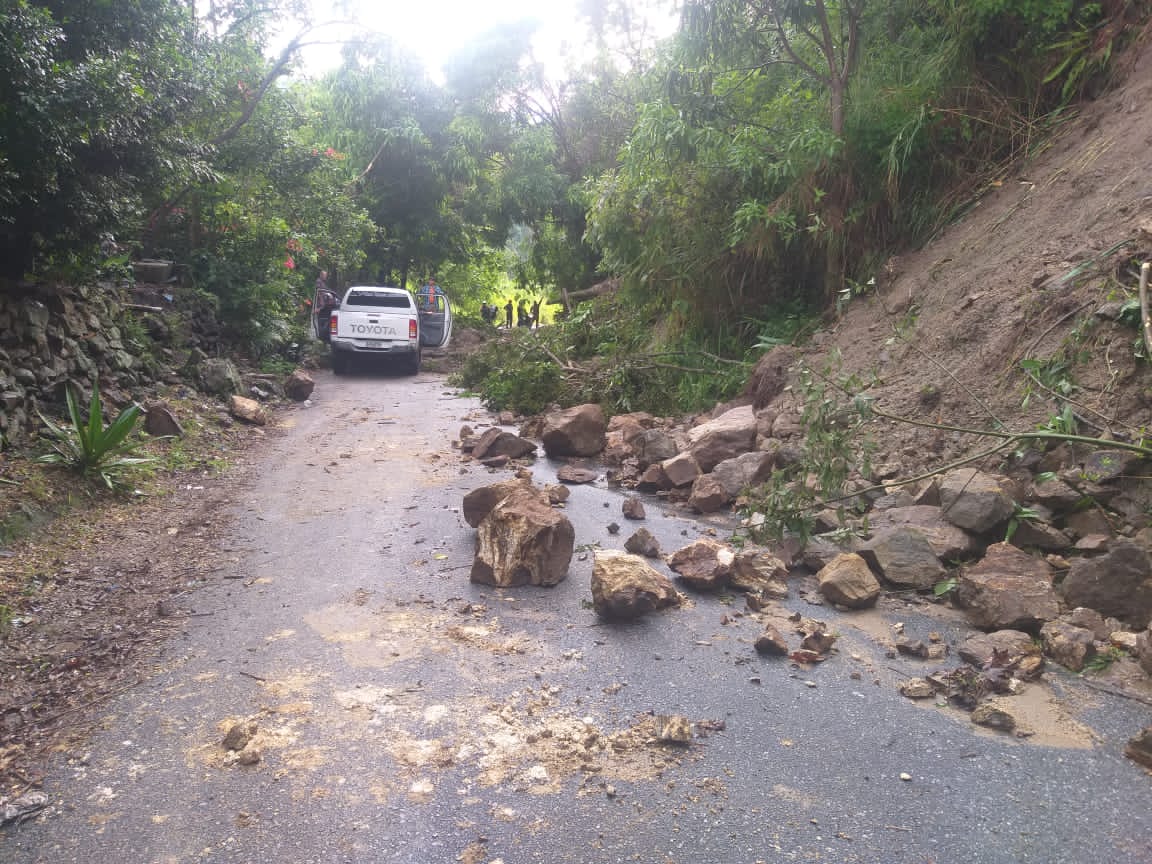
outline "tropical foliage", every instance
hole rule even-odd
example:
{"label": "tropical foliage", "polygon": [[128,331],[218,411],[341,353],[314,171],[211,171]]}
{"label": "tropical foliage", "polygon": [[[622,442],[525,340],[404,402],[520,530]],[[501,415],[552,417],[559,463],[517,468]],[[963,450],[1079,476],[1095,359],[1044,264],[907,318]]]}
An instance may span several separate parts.
{"label": "tropical foliage", "polygon": [[[682,0],[678,32],[661,42],[648,37],[640,0],[584,2],[589,50],[561,76],[533,56],[533,24],[524,22],[487,31],[444,63],[442,83],[402,45],[367,36],[346,41],[333,71],[309,78],[299,58],[311,42],[328,42],[326,23],[309,20],[302,0],[220,0],[208,5],[160,0],[11,0],[0,18],[0,227],[0,278],[88,278],[114,252],[176,259],[195,288],[212,296],[234,344],[259,356],[288,338],[318,271],[327,269],[337,286],[358,280],[408,285],[435,274],[468,313],[482,302],[545,298],[572,312],[595,284],[617,278],[625,297],[599,326],[612,330],[623,315],[639,341],[604,339],[639,354],[697,350],[741,361],[763,336],[763,322],[835,312],[893,251],[921,242],[966,209],[1009,162],[1034,151],[1075,100],[1106,82],[1109,60],[1147,12],[1144,0],[764,0]],[[653,380],[634,370],[599,380],[623,404],[645,385],[669,390],[665,369]]]}

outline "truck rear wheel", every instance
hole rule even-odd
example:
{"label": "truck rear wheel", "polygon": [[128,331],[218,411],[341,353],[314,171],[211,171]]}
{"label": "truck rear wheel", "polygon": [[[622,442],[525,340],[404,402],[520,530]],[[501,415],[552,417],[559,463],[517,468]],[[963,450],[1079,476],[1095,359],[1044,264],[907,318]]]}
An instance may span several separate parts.
{"label": "truck rear wheel", "polygon": [[344,375],[348,370],[349,358],[343,352],[335,351],[331,355],[332,366],[332,370],[335,375]]}
{"label": "truck rear wheel", "polygon": [[422,355],[421,349],[417,347],[416,351],[412,352],[405,362],[405,370],[410,374],[415,375],[419,373],[421,369]]}

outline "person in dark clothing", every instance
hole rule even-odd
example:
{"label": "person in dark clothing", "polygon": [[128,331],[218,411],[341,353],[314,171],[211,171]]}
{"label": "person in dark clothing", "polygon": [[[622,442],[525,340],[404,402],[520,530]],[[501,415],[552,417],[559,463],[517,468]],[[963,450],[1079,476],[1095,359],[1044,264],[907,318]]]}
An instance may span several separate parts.
{"label": "person in dark clothing", "polygon": [[505,306],[506,327],[510,330],[513,325],[513,308],[514,308],[512,300],[509,300]]}
{"label": "person in dark clothing", "polygon": [[538,329],[541,304],[540,300],[536,298],[531,307],[531,326]]}
{"label": "person in dark clothing", "polygon": [[525,301],[521,300],[518,305],[517,310],[517,327],[528,327],[531,325],[531,321],[528,309]]}
{"label": "person in dark clothing", "polygon": [[327,343],[330,338],[330,321],[332,312],[337,306],[339,302],[338,296],[328,288],[327,280],[328,276],[327,271],[321,271],[315,282],[315,291],[312,307],[315,318],[315,329],[317,337]]}

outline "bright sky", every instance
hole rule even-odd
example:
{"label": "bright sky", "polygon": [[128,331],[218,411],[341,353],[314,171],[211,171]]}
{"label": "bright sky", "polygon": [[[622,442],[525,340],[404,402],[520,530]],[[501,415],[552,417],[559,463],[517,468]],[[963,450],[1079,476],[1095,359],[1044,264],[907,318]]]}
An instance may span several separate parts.
{"label": "bright sky", "polygon": [[[312,0],[316,22],[353,19],[363,27],[362,32],[387,34],[402,48],[424,58],[432,77],[440,79],[440,63],[481,33],[504,23],[533,19],[541,22],[533,45],[537,58],[557,75],[563,69],[563,56],[581,56],[590,40],[586,29],[580,23],[577,11],[579,0]],[[632,6],[648,8],[644,15],[656,37],[668,36],[676,27],[678,0],[632,0]],[[307,68],[314,74],[339,63],[339,49],[329,47],[306,55]]]}

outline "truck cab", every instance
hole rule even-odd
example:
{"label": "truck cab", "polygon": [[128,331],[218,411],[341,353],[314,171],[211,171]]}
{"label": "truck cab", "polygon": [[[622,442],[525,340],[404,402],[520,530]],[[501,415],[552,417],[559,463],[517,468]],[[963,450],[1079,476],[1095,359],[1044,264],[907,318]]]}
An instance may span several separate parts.
{"label": "truck cab", "polygon": [[384,355],[396,357],[411,375],[420,372],[423,347],[444,347],[450,338],[452,322],[451,307],[447,297],[440,294],[435,305],[419,308],[416,299],[405,289],[389,286],[353,286],[347,290],[336,309],[331,312],[330,335],[332,367],[335,374],[344,374],[355,356]]}
{"label": "truck cab", "polygon": [[398,358],[410,374],[419,373],[421,362],[418,309],[411,294],[403,289],[385,286],[353,286],[346,291],[337,308],[330,314],[330,341],[333,373],[344,374],[355,356],[376,355],[388,355]]}

